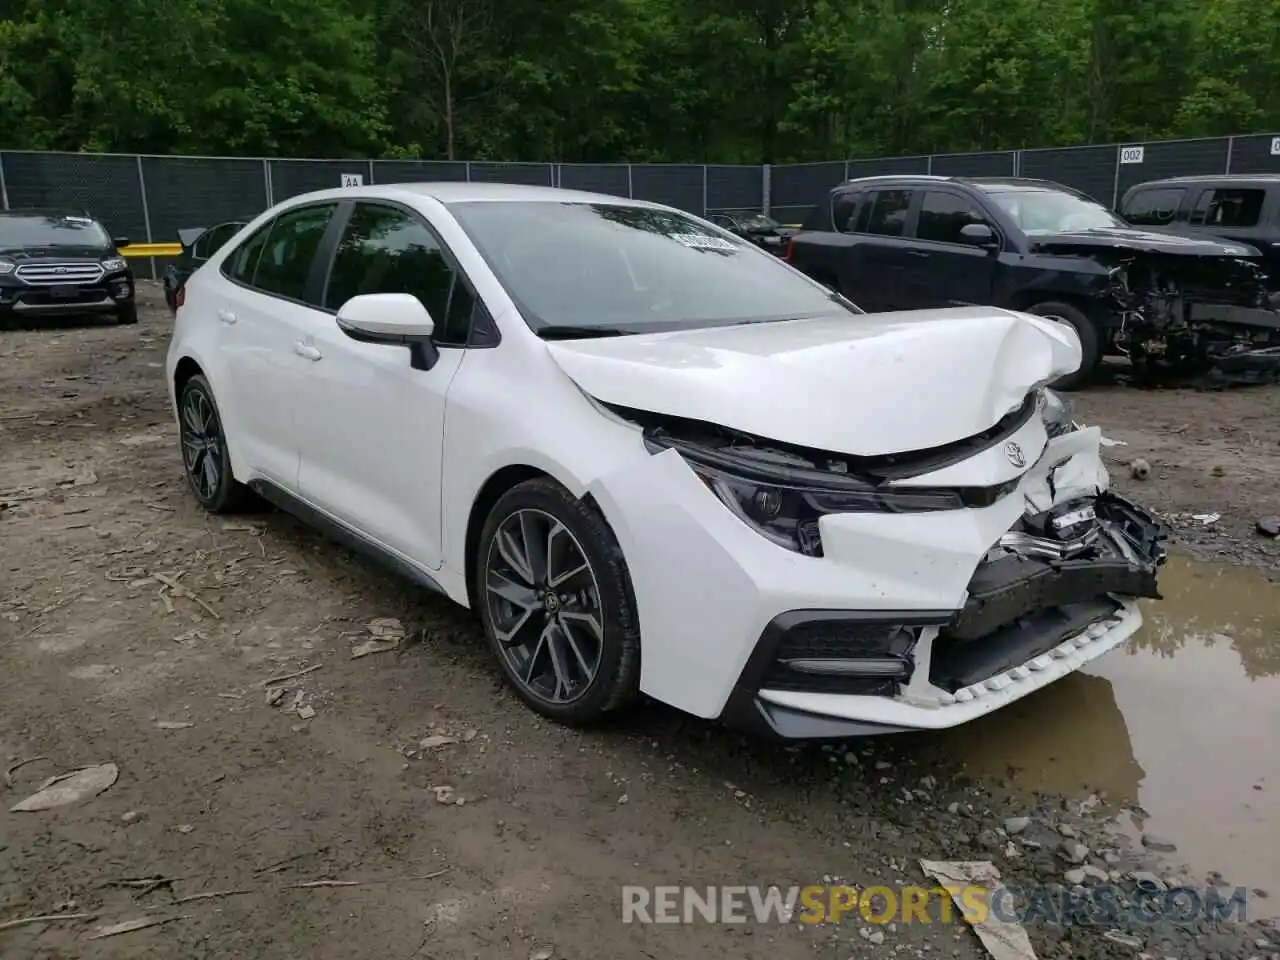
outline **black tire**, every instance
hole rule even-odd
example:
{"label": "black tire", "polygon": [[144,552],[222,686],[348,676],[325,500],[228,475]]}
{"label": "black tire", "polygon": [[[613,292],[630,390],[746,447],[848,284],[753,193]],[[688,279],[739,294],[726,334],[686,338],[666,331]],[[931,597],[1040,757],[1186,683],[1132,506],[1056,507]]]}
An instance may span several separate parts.
{"label": "black tire", "polygon": [[[497,500],[482,529],[473,572],[476,602],[491,647],[505,678],[525,703],[542,715],[569,725],[591,724],[634,699],[638,692],[640,657],[639,627],[632,587],[622,551],[602,515],[547,477],[518,484]],[[522,544],[541,536],[548,554],[539,571],[536,562],[525,563],[533,575],[526,578],[509,559],[513,549],[532,555]],[[546,581],[555,579],[555,565],[574,568],[574,548],[586,563],[586,572],[563,578],[556,590],[546,591]],[[520,534],[521,544],[505,538],[513,529]],[[600,627],[598,633],[587,625],[592,616]],[[564,697],[560,697],[563,674],[572,674],[564,683]],[[495,584],[505,591],[502,597],[490,588]],[[594,670],[586,669],[595,652]]]}
{"label": "black tire", "polygon": [[137,308],[136,303],[131,302],[120,306],[116,313],[116,321],[118,325],[132,325],[137,324],[138,320]]}
{"label": "black tire", "polygon": [[1098,327],[1090,317],[1073,304],[1057,301],[1046,301],[1027,308],[1024,312],[1070,324],[1076,330],[1082,349],[1082,361],[1078,370],[1061,378],[1051,385],[1055,390],[1074,390],[1087,386],[1093,381],[1102,362],[1101,339]]}
{"label": "black tire", "polygon": [[253,493],[234,478],[227,443],[223,432],[219,413],[210,385],[203,375],[196,374],[183,384],[178,403],[181,453],[189,486],[205,510],[215,514],[234,513],[248,508],[254,501]]}

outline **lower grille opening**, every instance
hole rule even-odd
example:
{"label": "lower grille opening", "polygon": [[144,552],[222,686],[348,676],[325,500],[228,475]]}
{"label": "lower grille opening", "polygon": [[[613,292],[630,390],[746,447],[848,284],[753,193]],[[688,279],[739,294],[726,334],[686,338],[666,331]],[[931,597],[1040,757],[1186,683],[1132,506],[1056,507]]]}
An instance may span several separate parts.
{"label": "lower grille opening", "polygon": [[1113,618],[1121,608],[1117,601],[1104,597],[1037,610],[980,638],[960,637],[945,627],[934,640],[930,671],[930,683],[951,693],[1007,671],[1045,653],[1094,624]]}
{"label": "lower grille opening", "polygon": [[921,628],[894,623],[841,620],[804,621],[787,631],[777,645],[772,661],[760,683],[761,688],[797,692],[893,696],[910,678],[913,667],[912,653]]}

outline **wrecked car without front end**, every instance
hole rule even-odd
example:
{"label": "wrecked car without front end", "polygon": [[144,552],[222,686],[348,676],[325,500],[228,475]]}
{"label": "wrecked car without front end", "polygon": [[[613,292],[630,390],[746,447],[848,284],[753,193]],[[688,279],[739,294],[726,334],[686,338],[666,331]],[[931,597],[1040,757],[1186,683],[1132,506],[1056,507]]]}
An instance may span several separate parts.
{"label": "wrecked car without front end", "polygon": [[1139,368],[1202,375],[1217,381],[1273,379],[1280,375],[1280,316],[1274,309],[1260,253],[1250,245],[1208,236],[1191,238],[1135,228],[1084,194],[1053,182],[1021,179],[896,176],[857,179],[834,188],[791,241],[788,256],[795,266],[870,310],[914,309],[988,303],[1056,319],[1074,326],[1082,343],[1081,369],[1059,381],[1061,387],[1081,386],[1093,377],[1106,354],[1128,356]]}

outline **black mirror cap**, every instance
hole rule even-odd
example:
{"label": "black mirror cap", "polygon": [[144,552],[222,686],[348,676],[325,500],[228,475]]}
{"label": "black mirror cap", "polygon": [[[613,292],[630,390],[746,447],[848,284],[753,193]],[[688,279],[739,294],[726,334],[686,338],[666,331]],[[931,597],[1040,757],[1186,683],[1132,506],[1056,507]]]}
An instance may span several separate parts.
{"label": "black mirror cap", "polygon": [[130,239],[126,237],[112,237],[112,243],[117,249],[128,246],[130,243]]}

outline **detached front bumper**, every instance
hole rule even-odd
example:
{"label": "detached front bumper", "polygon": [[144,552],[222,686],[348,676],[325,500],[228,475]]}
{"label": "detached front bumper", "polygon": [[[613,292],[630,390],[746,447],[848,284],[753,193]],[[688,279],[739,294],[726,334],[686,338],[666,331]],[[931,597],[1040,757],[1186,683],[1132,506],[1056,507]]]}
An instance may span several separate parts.
{"label": "detached front bumper", "polygon": [[[955,726],[1003,706],[1068,674],[1123,642],[1142,625],[1136,597],[1157,596],[1155,571],[1164,558],[1164,527],[1141,509],[1108,493],[1097,428],[1075,430],[1049,440],[1037,418],[1001,444],[912,483],[966,485],[1010,484],[1007,493],[988,506],[924,513],[846,513],[822,518],[822,557],[801,556],[767,541],[724,507],[673,450],[657,454],[588,488],[617,536],[629,563],[642,635],[641,690],[687,712],[785,738],[839,737]],[[1031,453],[1034,465],[1010,481],[1007,447]]]}

